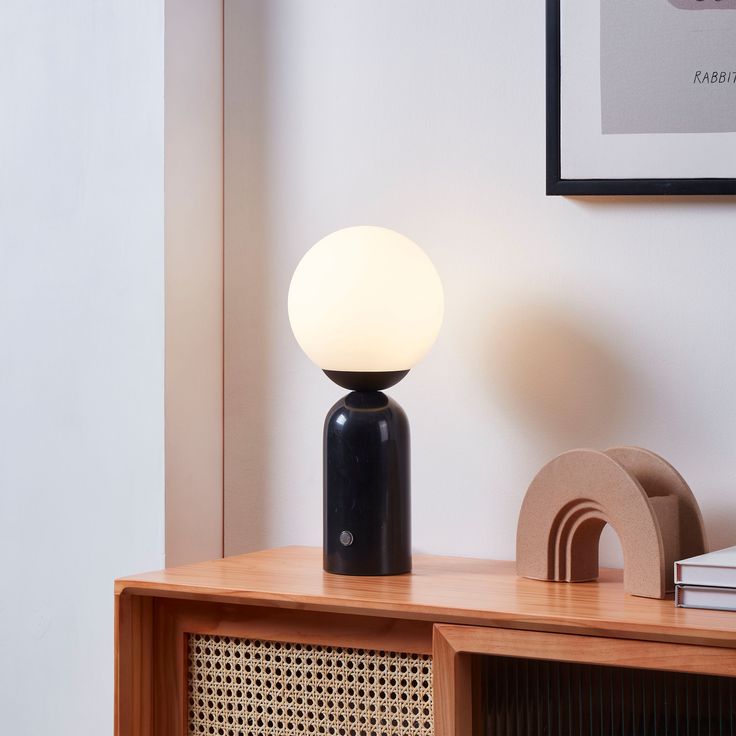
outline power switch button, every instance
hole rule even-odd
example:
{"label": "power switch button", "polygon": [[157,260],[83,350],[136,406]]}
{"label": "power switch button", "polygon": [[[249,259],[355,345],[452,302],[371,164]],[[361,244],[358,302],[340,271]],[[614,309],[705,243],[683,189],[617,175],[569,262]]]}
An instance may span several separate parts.
{"label": "power switch button", "polygon": [[339,534],[339,540],[342,545],[346,547],[351,546],[354,540],[353,534],[349,531],[345,530]]}

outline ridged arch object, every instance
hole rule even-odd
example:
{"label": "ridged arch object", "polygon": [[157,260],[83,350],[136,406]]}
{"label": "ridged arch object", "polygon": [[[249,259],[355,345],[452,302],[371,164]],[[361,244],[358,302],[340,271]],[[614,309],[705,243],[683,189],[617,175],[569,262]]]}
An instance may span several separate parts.
{"label": "ridged arch object", "polygon": [[619,447],[607,450],[579,449],[564,453],[545,465],[531,483],[522,505],[517,530],[517,574],[527,578],[563,582],[579,582],[595,580],[598,576],[600,535],[606,524],[611,524],[620,541],[624,558],[624,588],[629,594],[652,598],[663,598],[674,589],[673,567],[676,560],[698,555],[706,551],[706,537],[700,509],[690,488],[675,468],[655,453],[636,447]]}

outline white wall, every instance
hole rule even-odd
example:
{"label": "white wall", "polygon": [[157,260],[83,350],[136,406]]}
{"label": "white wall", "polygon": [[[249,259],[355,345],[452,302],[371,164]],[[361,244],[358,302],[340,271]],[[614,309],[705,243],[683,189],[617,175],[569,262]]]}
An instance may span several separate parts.
{"label": "white wall", "polygon": [[[257,546],[321,542],[321,435],[323,416],[341,394],[300,351],[287,325],[286,296],[290,276],[302,253],[323,235],[351,224],[378,224],[397,229],[422,244],[437,265],[446,289],[446,321],[434,352],[391,392],[406,408],[412,425],[414,539],[417,550],[513,559],[517,513],[527,485],[541,465],[562,450],[577,446],[643,445],[661,453],[680,469],[700,499],[714,546],[736,543],[736,467],[732,443],[736,432],[735,206],[735,199],[566,199],[544,197],[544,4],[429,0],[364,0],[357,3],[229,0],[226,6],[226,278],[249,287],[226,315],[226,415],[230,413],[226,450],[226,552]],[[620,561],[616,543],[607,535],[602,562]]]}
{"label": "white wall", "polygon": [[0,12],[0,148],[0,517],[0,707],[3,733],[30,736],[46,733],[96,736],[112,732],[113,682],[113,577],[162,565],[164,546],[163,440],[164,281],[163,276],[164,13],[162,0],[45,2],[5,1]]}

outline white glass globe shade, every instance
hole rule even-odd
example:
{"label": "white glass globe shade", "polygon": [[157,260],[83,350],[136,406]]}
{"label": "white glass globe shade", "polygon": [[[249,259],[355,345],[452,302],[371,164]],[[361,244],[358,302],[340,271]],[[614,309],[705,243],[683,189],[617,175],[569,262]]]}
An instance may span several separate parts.
{"label": "white glass globe shade", "polygon": [[411,369],[427,352],[437,337],[443,318],[444,299],[442,285],[436,270],[429,258],[414,242],[392,230],[371,226],[358,226],[340,230],[323,238],[304,255],[292,277],[288,298],[289,319],[296,339],[309,358],[324,370],[367,372],[400,371]]}

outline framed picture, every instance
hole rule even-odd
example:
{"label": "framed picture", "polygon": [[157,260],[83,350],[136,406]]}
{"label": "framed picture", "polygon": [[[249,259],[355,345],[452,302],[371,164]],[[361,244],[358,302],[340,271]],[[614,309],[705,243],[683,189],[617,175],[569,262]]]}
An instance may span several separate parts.
{"label": "framed picture", "polygon": [[736,0],[547,0],[547,195],[688,194],[736,194]]}

